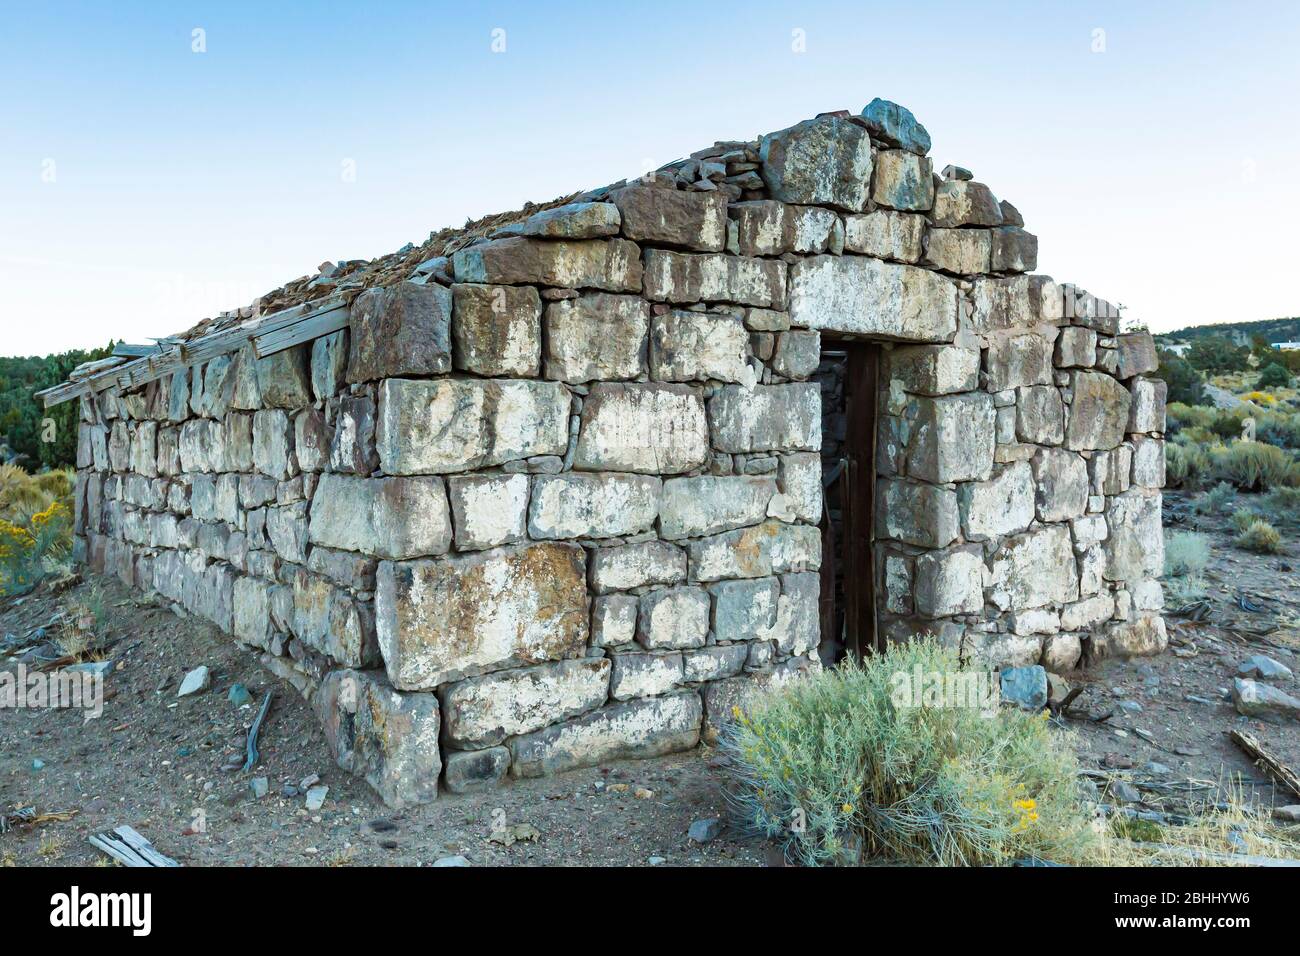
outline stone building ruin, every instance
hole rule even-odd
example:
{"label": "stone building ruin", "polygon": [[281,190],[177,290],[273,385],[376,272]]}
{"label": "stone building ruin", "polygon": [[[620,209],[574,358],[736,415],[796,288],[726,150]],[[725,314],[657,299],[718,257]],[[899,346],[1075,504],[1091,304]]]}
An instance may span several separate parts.
{"label": "stone building ruin", "polygon": [[722,142],[643,177],[481,221],[371,262],[331,263],[243,311],[78,370],[45,401],[81,400],[75,528],[82,559],[223,628],[313,703],[340,766],[365,777],[388,804],[400,805],[619,758],[666,754],[711,738],[753,689],[926,633],[995,668],[1038,663],[1059,672],[1101,655],[1151,653],[1163,649],[1161,508],[1165,390],[1148,333],[1122,333],[1117,309],[1077,288],[1034,274],[1038,246],[1016,209],[958,167],[933,174],[928,135],[907,110],[877,99],[859,114],[828,113],[749,142]]}

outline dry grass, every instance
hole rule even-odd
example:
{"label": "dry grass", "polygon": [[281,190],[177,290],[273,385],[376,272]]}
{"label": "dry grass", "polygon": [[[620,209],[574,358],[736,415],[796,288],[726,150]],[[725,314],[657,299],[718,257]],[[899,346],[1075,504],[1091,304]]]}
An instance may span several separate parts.
{"label": "dry grass", "polygon": [[1278,825],[1265,808],[1256,808],[1247,801],[1238,787],[1230,786],[1224,805],[1220,809],[1206,805],[1192,809],[1190,822],[1183,825],[1166,825],[1153,822],[1117,819],[1093,822],[1099,839],[1093,844],[1092,864],[1105,866],[1249,866],[1254,864],[1243,858],[1252,856],[1273,859],[1300,859],[1300,827]]}

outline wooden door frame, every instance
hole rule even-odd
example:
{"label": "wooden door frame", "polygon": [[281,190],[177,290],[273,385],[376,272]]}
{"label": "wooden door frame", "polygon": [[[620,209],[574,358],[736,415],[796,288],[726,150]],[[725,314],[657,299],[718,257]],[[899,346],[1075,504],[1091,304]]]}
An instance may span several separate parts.
{"label": "wooden door frame", "polygon": [[858,660],[881,648],[876,605],[877,579],[874,548],[878,385],[880,346],[869,342],[847,340],[834,342],[834,351],[844,350],[847,355],[845,386],[846,428],[844,467],[841,475],[842,541],[840,548],[843,566],[846,656]]}

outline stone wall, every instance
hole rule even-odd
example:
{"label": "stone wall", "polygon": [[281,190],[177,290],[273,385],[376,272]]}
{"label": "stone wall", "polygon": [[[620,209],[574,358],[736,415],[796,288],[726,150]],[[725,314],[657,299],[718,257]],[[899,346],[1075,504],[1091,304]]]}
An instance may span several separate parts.
{"label": "stone wall", "polygon": [[904,109],[876,100],[860,115],[828,114],[751,142],[722,143],[655,172],[506,225],[494,236],[423,264],[405,281],[356,296],[348,329],[260,360],[245,348],[127,394],[109,390],[83,400],[76,524],[88,562],[226,629],[314,703],[339,762],[396,805],[618,758],[683,750],[712,735],[750,691],[818,666],[823,432],[817,370],[824,338],[854,337],[887,343],[881,380],[877,515],[880,618],[890,640],[928,631],[989,663],[1073,667],[1083,654],[1152,652],[1164,645],[1160,587],[1164,396],[1149,335],[1120,333],[1116,310],[1078,290],[1035,275],[1036,243],[1013,208],[958,168],[933,175],[927,134]]}

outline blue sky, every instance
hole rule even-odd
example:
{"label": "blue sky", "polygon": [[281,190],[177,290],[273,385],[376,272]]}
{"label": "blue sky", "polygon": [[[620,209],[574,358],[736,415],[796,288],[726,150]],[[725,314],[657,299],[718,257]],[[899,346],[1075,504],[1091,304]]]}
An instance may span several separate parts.
{"label": "blue sky", "polygon": [[[0,40],[0,354],[38,353],[174,333],[333,259],[381,255],[445,225],[633,175],[722,138],[751,138],[829,109],[854,109],[878,95],[908,105],[932,133],[936,168],[956,162],[1019,207],[1041,240],[1039,270],[1129,306],[1129,316],[1155,328],[1300,314],[1293,224],[1300,222],[1299,5],[1292,3],[711,3],[662,1],[650,3],[130,3],[6,3]],[[206,52],[193,52],[195,29],[202,30]]]}

